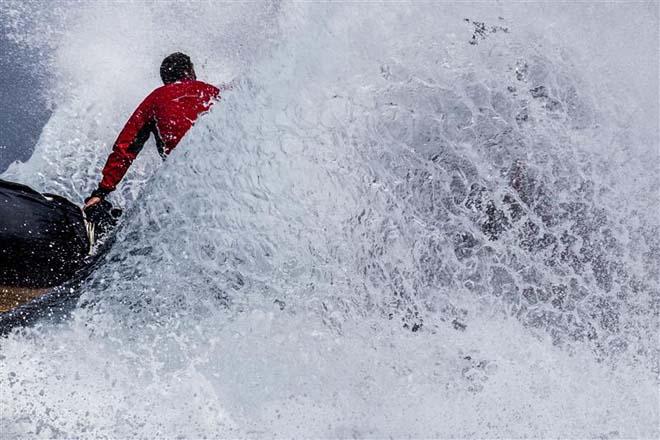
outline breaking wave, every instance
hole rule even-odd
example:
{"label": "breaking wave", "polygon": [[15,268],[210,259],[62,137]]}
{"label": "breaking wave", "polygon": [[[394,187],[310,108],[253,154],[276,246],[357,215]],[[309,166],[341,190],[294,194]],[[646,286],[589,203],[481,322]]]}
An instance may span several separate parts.
{"label": "breaking wave", "polygon": [[[660,247],[657,115],[657,63],[640,64],[632,73],[615,67],[657,52],[652,41],[637,42],[636,52],[615,46],[634,26],[657,38],[658,13],[649,5],[642,15],[618,5],[520,6],[391,4],[319,5],[275,2],[266,4],[86,4],[41,10],[39,5],[8,3],[0,7],[17,39],[51,53],[41,66],[53,71],[52,100],[58,104],[29,162],[12,165],[3,177],[81,201],[94,186],[115,135],[138,101],[159,83],[155,67],[166,54],[179,49],[192,55],[201,79],[235,85],[199,122],[163,165],[148,144],[112,200],[128,208],[105,264],[86,281],[78,308],[69,320],[16,331],[1,341],[2,430],[10,436],[232,437],[657,437],[658,311]],[[590,13],[586,24],[569,17]],[[534,24],[539,13],[549,19],[546,25]]]}

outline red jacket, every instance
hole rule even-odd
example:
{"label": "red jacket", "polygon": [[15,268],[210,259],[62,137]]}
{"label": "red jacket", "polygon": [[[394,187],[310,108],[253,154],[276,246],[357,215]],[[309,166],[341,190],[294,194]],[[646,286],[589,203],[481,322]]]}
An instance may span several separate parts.
{"label": "red jacket", "polygon": [[150,134],[154,134],[159,154],[164,158],[171,152],[194,123],[199,115],[209,109],[214,99],[219,98],[219,88],[196,80],[184,80],[159,87],[147,96],[134,112],[125,125],[114,144],[112,153],[110,154],[103,170],[103,177],[98,188],[92,195],[104,196],[113,191],[126,173],[128,169],[143,147]]}

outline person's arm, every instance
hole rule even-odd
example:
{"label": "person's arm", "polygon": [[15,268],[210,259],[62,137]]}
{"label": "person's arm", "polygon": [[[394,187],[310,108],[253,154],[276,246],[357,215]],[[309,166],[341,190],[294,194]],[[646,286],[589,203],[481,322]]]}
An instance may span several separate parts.
{"label": "person's arm", "polygon": [[150,134],[153,129],[154,120],[150,97],[147,97],[138,107],[129,119],[120,133],[114,144],[112,153],[109,156],[102,172],[103,176],[98,188],[93,191],[91,195],[86,201],[85,206],[89,206],[97,203],[108,194],[113,191],[124,176],[132,163],[142,149]]}

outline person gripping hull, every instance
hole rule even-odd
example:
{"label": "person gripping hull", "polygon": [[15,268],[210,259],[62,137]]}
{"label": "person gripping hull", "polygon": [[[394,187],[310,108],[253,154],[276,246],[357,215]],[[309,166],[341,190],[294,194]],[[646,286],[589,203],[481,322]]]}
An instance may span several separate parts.
{"label": "person gripping hull", "polygon": [[[175,51],[161,62],[160,75],[164,85],[151,92],[140,104],[129,118],[116,140],[105,164],[99,184],[85,200],[82,209],[62,197],[49,194],[41,194],[25,186],[3,181],[0,187],[0,334],[17,325],[25,325],[29,317],[37,316],[66,302],[73,303],[80,294],[80,286],[101,262],[101,257],[112,246],[113,234],[108,234],[113,228],[120,213],[105,199],[117,187],[152,133],[159,153],[164,160],[192,127],[200,115],[208,111],[220,98],[220,88],[198,80],[190,56]],[[101,237],[101,244],[93,245]]]}
{"label": "person gripping hull", "polygon": [[93,244],[104,238],[114,226],[121,212],[105,201],[83,211],[75,204],[63,197],[52,194],[42,194],[27,186],[0,179],[0,314],[4,315],[18,307],[36,300],[80,275],[99,255]]}

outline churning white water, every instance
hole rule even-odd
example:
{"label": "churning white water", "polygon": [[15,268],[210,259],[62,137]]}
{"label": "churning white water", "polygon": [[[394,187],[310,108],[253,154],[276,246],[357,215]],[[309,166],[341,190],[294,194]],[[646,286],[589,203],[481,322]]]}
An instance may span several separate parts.
{"label": "churning white water", "polygon": [[149,143],[112,199],[126,209],[115,244],[102,267],[85,282],[79,306],[68,321],[18,330],[0,340],[0,429],[3,437],[319,437],[541,437],[658,438],[658,309],[660,249],[658,154],[658,5],[652,2],[629,4],[350,3],[332,4],[282,2],[237,4],[148,2],[28,4],[5,2],[0,5],[3,20],[18,41],[44,51],[34,68],[49,69],[54,111],[29,162],[12,166],[2,177],[81,201],[95,186],[115,135],[138,102],[159,83],[157,67],[165,55],[178,50],[191,55],[201,80],[235,85],[197,124],[163,165]]}

